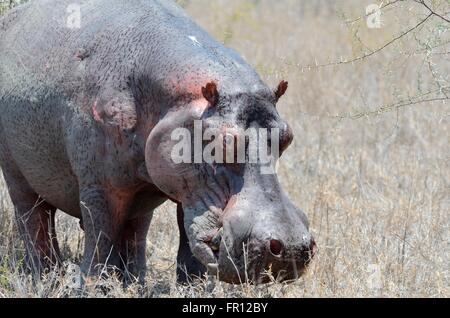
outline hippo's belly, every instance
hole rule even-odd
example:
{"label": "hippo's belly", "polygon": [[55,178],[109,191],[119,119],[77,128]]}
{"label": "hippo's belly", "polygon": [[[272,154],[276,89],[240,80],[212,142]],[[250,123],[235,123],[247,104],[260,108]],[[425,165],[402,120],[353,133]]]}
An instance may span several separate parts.
{"label": "hippo's belly", "polygon": [[56,107],[50,107],[53,105],[46,105],[47,107],[36,107],[36,105],[11,103],[2,104],[2,114],[1,118],[2,132],[0,136],[7,145],[12,160],[33,190],[50,204],[75,217],[80,217],[79,192],[77,179],[72,170],[66,151],[65,143],[61,129],[61,121]]}
{"label": "hippo's belly", "polygon": [[19,152],[15,151],[14,156],[15,162],[28,183],[37,194],[58,209],[63,211],[75,217],[80,217],[81,213],[79,203],[79,189],[77,180],[71,169],[71,167],[67,159],[60,158],[60,160],[54,157],[47,156],[46,152],[32,151],[26,151],[22,150]]}
{"label": "hippo's belly", "polygon": [[56,175],[51,175],[52,170],[47,170],[43,167],[42,173],[30,173],[25,176],[32,188],[44,199],[58,209],[63,211],[72,216],[79,218],[81,217],[81,212],[79,202],[79,197],[78,184],[75,178],[68,173],[61,171]]}

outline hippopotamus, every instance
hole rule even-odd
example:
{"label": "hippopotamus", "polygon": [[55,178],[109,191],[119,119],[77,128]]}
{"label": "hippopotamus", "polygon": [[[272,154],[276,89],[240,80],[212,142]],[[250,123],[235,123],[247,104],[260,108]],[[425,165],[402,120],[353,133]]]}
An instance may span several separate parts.
{"label": "hippopotamus", "polygon": [[18,230],[24,241],[26,267],[39,274],[60,263],[61,259],[55,229],[56,209],[78,219],[85,234],[84,254],[80,266],[84,279],[103,274],[105,268],[115,268],[125,275],[143,281],[146,269],[146,237],[154,210],[167,200],[176,202],[180,239],[177,261],[177,277],[180,282],[209,273],[228,283],[263,283],[274,277],[280,280],[293,280],[302,274],[316,251],[306,215],[293,204],[281,187],[276,173],[262,173],[261,162],[218,163],[200,162],[175,164],[170,156],[175,142],[171,132],[181,127],[193,132],[195,121],[202,121],[201,129],[216,127],[229,132],[255,128],[279,129],[279,137],[266,142],[279,144],[280,156],[293,140],[292,130],[275,107],[289,85],[284,81],[271,89],[239,54],[215,40],[192,20],[177,4],[168,0],[43,0],[29,2],[11,10],[0,21],[0,164],[14,207]]}

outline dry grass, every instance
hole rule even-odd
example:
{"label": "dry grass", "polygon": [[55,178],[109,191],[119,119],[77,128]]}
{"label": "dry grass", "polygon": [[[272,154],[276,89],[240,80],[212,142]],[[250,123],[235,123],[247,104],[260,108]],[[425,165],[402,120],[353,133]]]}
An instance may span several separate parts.
{"label": "dry grass", "polygon": [[[275,284],[264,286],[233,286],[201,282],[189,287],[177,286],[175,282],[175,262],[178,236],[173,205],[167,204],[157,210],[148,238],[148,290],[144,296],[167,297],[233,297],[237,296],[310,297],[436,297],[449,297],[450,231],[450,167],[449,146],[450,102],[424,103],[358,119],[338,119],[334,115],[366,113],[432,87],[433,81],[423,63],[423,55],[406,57],[400,53],[417,45],[413,37],[408,37],[370,58],[359,63],[323,68],[302,69],[291,64],[306,65],[339,60],[341,56],[352,58],[362,55],[367,45],[373,50],[413,23],[410,16],[393,11],[386,11],[383,28],[370,30],[362,23],[347,27],[343,22],[342,13],[353,17],[363,14],[368,1],[318,1],[302,3],[294,0],[272,1],[267,0],[255,1],[196,0],[182,1],[191,15],[218,39],[237,49],[273,85],[283,78],[290,81],[290,89],[278,109],[291,124],[295,133],[295,142],[283,157],[279,173],[281,181],[291,198],[306,211],[320,249],[307,274],[297,282],[289,285]],[[13,210],[6,189],[2,186],[0,220],[0,297],[58,297],[70,295],[70,281],[77,274],[61,276],[54,274],[35,284],[20,269],[22,250],[11,220]],[[58,231],[66,263],[77,263],[82,249],[82,235],[75,220],[59,214]],[[140,297],[137,286],[124,289],[112,278],[105,283],[112,287],[108,297]],[[435,63],[443,74],[450,74],[448,55]],[[87,296],[104,296],[94,290],[87,290]],[[435,29],[439,21],[433,21],[426,28]],[[425,29],[416,35],[425,36]]]}

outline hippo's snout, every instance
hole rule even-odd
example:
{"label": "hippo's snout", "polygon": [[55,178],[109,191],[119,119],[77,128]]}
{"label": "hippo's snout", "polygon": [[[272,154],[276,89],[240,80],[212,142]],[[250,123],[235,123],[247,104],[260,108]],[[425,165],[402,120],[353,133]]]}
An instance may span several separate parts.
{"label": "hippo's snout", "polygon": [[[265,283],[275,280],[280,282],[294,280],[299,278],[303,274],[316,252],[316,245],[312,242],[310,247],[303,250],[294,257],[284,257],[281,255],[274,255],[272,251],[267,251],[267,255],[259,255],[256,257],[249,252],[247,256],[250,259],[255,259],[244,265],[246,272],[242,271],[238,265],[240,262],[227,257],[227,261],[213,267],[214,271],[209,274],[218,274],[221,280],[233,284],[239,284],[245,282],[258,284]],[[211,267],[213,264],[209,264]]]}
{"label": "hippo's snout", "polygon": [[[265,267],[266,271],[270,273],[275,279],[282,280],[298,279],[302,273],[315,255],[317,251],[317,246],[313,237],[310,236],[297,245],[291,246],[287,246],[279,240],[275,239],[270,240],[267,245],[267,255]],[[264,277],[260,277],[264,281]]]}
{"label": "hippo's snout", "polygon": [[[213,238],[209,244],[217,258],[219,278],[223,281],[237,284],[245,282],[256,283],[266,283],[272,280],[287,281],[299,278],[304,272],[317,251],[317,246],[313,237],[309,232],[307,225],[303,224],[297,210],[290,214],[285,212],[275,211],[265,215],[261,214],[258,221],[253,220],[251,225],[243,221],[242,216],[235,217],[225,223],[220,235]],[[279,219],[280,215],[286,219],[284,223]],[[218,239],[222,240],[218,249]],[[289,220],[289,217],[297,220]]]}

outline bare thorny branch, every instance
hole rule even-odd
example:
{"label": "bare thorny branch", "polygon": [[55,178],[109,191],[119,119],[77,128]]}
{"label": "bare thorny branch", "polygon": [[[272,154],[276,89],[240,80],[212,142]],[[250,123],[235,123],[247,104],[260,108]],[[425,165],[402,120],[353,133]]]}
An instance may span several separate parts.
{"label": "bare thorny branch", "polygon": [[[376,116],[391,111],[398,110],[401,108],[415,105],[423,103],[428,103],[440,101],[444,102],[450,99],[450,87],[444,86],[440,84],[436,77],[436,71],[427,56],[427,63],[432,74],[433,78],[438,85],[439,89],[398,101],[389,105],[384,105],[375,110],[366,112],[360,112],[352,114],[329,116],[326,117],[338,119],[357,119],[374,115]],[[406,36],[417,30],[433,17],[436,17],[445,22],[450,23],[449,19],[445,17],[448,13],[442,14],[438,13],[429,5],[423,0],[411,0],[424,7],[429,12],[426,16],[413,26],[393,38],[381,46],[362,55],[351,59],[341,59],[340,61],[321,64],[317,63],[310,65],[303,66],[299,64],[289,62],[283,59],[286,65],[300,68],[302,72],[309,70],[356,63],[360,62],[377,54]],[[380,6],[380,11],[397,3],[409,0],[394,0]],[[357,18],[346,22],[347,24],[351,24],[360,20],[365,16],[361,16]],[[438,96],[424,98],[429,95],[430,94],[434,94]],[[449,52],[439,52],[439,55],[445,55]]]}
{"label": "bare thorny branch", "polygon": [[301,112],[303,115],[318,118],[318,119],[322,118],[342,120],[346,119],[350,119],[354,120],[372,116],[378,116],[388,112],[394,111],[398,111],[399,109],[408,107],[423,103],[439,102],[439,101],[443,102],[449,99],[446,97],[440,97],[435,95],[443,91],[447,93],[445,94],[450,94],[450,87],[443,87],[438,89],[429,91],[416,96],[412,96],[387,105],[380,106],[373,110],[350,113],[333,115],[314,115],[305,112]]}
{"label": "bare thorny branch", "polygon": [[430,14],[439,18],[448,23],[450,23],[450,20],[445,17],[442,15],[434,11],[429,5],[425,3],[425,0],[415,0],[415,2],[420,4],[424,6],[430,13]]}
{"label": "bare thorny branch", "polygon": [[427,17],[422,20],[417,24],[409,29],[403,32],[402,33],[386,43],[382,46],[370,52],[356,58],[348,60],[342,60],[338,62],[334,62],[322,64],[318,64],[305,66],[302,67],[298,64],[288,63],[290,62],[284,61],[287,65],[301,67],[302,71],[305,69],[320,68],[331,66],[336,66],[346,64],[350,64],[358,62],[370,57],[383,50],[392,44],[418,28],[428,20],[433,14],[430,13]]}
{"label": "bare thorny branch", "polygon": [[[386,48],[399,40],[417,29],[424,24],[433,16],[439,17],[441,19],[449,23],[450,23],[450,20],[432,10],[425,2],[424,0],[413,0],[413,1],[422,5],[429,11],[428,15],[416,24],[390,40],[383,45],[361,56],[351,59],[342,60],[340,61],[321,64],[315,64],[303,66],[299,64],[291,63],[284,61],[287,65],[301,67],[302,71],[306,69],[320,68],[332,66],[336,66],[344,64],[350,64],[361,61],[374,55],[380,52]],[[380,10],[393,5],[397,3],[406,1],[408,0],[394,0],[380,7]],[[361,17],[354,20],[346,22],[348,23],[353,23],[363,18]]]}
{"label": "bare thorny branch", "polygon": [[[394,0],[392,1],[387,3],[380,6],[380,10],[383,10],[397,3],[406,0]],[[347,21],[346,20],[346,24],[352,24],[357,22],[363,19],[363,18],[367,18],[369,15],[370,14],[365,14],[365,15],[357,17],[357,18]]]}
{"label": "bare thorny branch", "polygon": [[376,116],[403,108],[415,105],[424,103],[439,102],[439,101],[443,102],[449,99],[446,97],[436,97],[421,99],[420,98],[427,94],[420,94],[422,95],[412,97],[389,105],[382,106],[375,110],[366,112],[359,112],[354,114],[344,115],[339,115],[335,118],[342,119],[359,119],[365,117]]}

